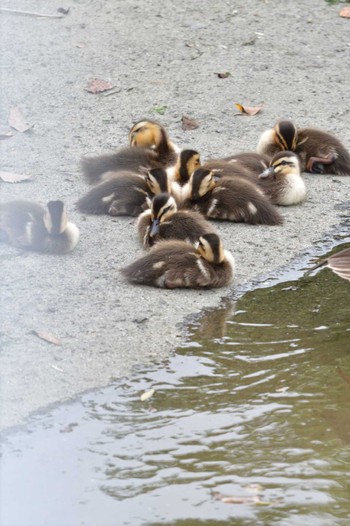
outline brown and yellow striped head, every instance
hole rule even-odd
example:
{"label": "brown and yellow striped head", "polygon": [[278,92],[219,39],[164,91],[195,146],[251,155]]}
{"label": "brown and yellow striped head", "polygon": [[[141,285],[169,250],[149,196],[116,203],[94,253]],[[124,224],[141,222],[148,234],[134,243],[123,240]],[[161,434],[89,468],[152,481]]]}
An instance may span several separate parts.
{"label": "brown and yellow striped head", "polygon": [[129,142],[131,146],[155,149],[157,150],[163,142],[168,142],[167,135],[163,127],[159,124],[153,121],[140,121],[133,125],[129,133]]}
{"label": "brown and yellow striped head", "polygon": [[186,183],[190,178],[193,172],[201,166],[200,158],[200,154],[195,150],[187,149],[180,152],[176,168],[175,175],[175,180],[182,184]]}
{"label": "brown and yellow striped head", "polygon": [[168,177],[166,171],[162,168],[155,168],[148,171],[144,176],[147,184],[151,192],[155,195],[159,194],[163,192],[169,192],[169,184]]}
{"label": "brown and yellow striped head", "polygon": [[63,202],[59,200],[55,201],[49,201],[47,204],[47,209],[44,214],[43,218],[44,224],[49,234],[54,235],[60,235],[65,229],[67,225],[67,216],[65,207]]}
{"label": "brown and yellow striped head", "polygon": [[297,146],[298,136],[297,129],[293,122],[288,120],[284,120],[277,123],[274,128],[275,134],[274,138],[275,142],[282,150],[286,150],[293,151],[295,150]]}
{"label": "brown and yellow striped head", "polygon": [[197,200],[199,199],[214,189],[219,178],[216,170],[211,170],[200,168],[195,170],[191,176],[189,183],[190,187],[190,198],[193,200]]}
{"label": "brown and yellow striped head", "polygon": [[275,179],[284,176],[293,174],[300,175],[300,165],[298,155],[291,151],[283,151],[279,152],[271,159],[269,167],[265,170],[259,175],[259,179],[265,179],[271,176]]}
{"label": "brown and yellow striped head", "polygon": [[199,238],[197,249],[198,253],[207,261],[213,264],[218,264],[222,263],[225,257],[224,250],[222,242],[220,238],[217,234],[213,233],[209,233],[204,235]]}

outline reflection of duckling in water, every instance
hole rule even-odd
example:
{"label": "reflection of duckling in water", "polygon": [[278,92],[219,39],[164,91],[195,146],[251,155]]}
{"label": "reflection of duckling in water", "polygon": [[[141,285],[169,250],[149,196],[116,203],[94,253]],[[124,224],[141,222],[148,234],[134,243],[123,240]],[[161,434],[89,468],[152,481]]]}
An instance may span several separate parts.
{"label": "reflection of duckling in water", "polygon": [[259,186],[274,204],[286,206],[297,204],[305,200],[306,194],[306,189],[304,181],[300,173],[300,166],[298,157],[295,153],[288,151],[285,151],[275,154],[270,163],[268,168],[258,176],[257,182]]}
{"label": "reflection of duckling in water", "polygon": [[167,288],[209,288],[222,287],[230,284],[233,280],[234,264],[234,258],[230,253],[224,250],[221,239],[216,234],[212,233],[200,237],[197,248],[183,241],[177,240],[163,240],[158,242],[147,254],[121,270],[122,274],[131,282],[146,285]]}
{"label": "reflection of duckling in water", "polygon": [[287,150],[295,152],[300,157],[301,171],[320,174],[327,173],[341,175],[350,175],[350,155],[338,138],[331,134],[322,130],[311,128],[303,128],[297,129],[294,123],[288,120],[283,120],[275,124],[274,128],[266,130],[260,136],[257,147],[257,152],[271,157],[276,153],[282,150]]}
{"label": "reflection of duckling in water", "polygon": [[0,204],[0,240],[16,247],[45,253],[60,254],[68,253],[74,249],[79,239],[79,229],[74,223],[68,222],[65,207],[63,201],[48,201],[46,209],[37,203],[29,201],[16,201]]}
{"label": "reflection of duckling in water", "polygon": [[196,341],[206,339],[211,339],[221,338],[227,335],[228,326],[227,322],[234,316],[236,303],[231,301],[228,299],[224,299],[222,305],[216,308],[205,310],[203,315],[201,315],[195,323],[188,328]]}
{"label": "reflection of duckling in water", "polygon": [[129,133],[129,140],[130,146],[123,148],[113,153],[108,153],[96,156],[86,156],[82,158],[81,163],[82,170],[87,180],[91,184],[95,184],[104,180],[110,176],[108,172],[125,171],[137,172],[142,173],[144,169],[161,168],[166,169],[175,165],[178,157],[178,153],[179,149],[171,142],[164,127],[153,121],[141,121],[133,125]]}
{"label": "reflection of duckling in water", "polygon": [[161,193],[153,198],[150,210],[147,210],[140,215],[138,219],[137,226],[140,240],[146,248],[151,246],[162,239],[177,239],[186,241],[193,244],[198,242],[199,237],[205,234],[215,232],[211,225],[200,213],[187,210],[182,210],[178,211],[174,197],[167,193]]}
{"label": "reflection of duckling in water", "polygon": [[110,175],[109,179],[92,188],[91,190],[77,201],[77,207],[80,212],[94,214],[125,215],[136,216],[149,207],[148,199],[161,192],[169,192],[170,188],[166,172],[162,169],[153,169],[146,172],[144,176],[129,172],[116,172]]}
{"label": "reflection of duckling in water", "polygon": [[183,190],[184,204],[184,208],[189,208],[198,211],[208,218],[255,224],[277,225],[282,224],[283,219],[279,212],[259,188],[256,184],[241,177],[220,177],[220,170],[208,170],[200,168],[193,173],[189,181]]}

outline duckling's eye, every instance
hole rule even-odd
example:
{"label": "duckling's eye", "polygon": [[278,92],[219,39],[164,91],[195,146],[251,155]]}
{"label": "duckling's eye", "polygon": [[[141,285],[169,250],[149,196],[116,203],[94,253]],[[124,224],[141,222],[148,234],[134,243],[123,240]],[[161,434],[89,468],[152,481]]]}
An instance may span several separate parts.
{"label": "duckling's eye", "polygon": [[289,164],[287,161],[283,160],[280,164],[284,166]]}

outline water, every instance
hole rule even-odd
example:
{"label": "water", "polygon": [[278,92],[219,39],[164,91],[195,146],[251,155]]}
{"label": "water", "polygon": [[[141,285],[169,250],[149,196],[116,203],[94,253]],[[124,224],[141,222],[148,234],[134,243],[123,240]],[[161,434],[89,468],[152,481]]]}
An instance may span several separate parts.
{"label": "water", "polygon": [[[85,394],[77,400],[37,416],[27,427],[8,434],[3,444],[0,493],[2,526],[123,526],[132,525],[211,526],[232,525],[327,526],[350,525],[350,283],[323,269],[315,275],[274,284],[268,281],[234,301],[225,301],[219,309],[206,312],[190,325],[188,342],[166,361],[136,370],[132,378],[119,381],[105,389]],[[155,389],[154,395],[142,403],[140,394]],[[294,270],[294,278],[303,274],[299,263]]]}

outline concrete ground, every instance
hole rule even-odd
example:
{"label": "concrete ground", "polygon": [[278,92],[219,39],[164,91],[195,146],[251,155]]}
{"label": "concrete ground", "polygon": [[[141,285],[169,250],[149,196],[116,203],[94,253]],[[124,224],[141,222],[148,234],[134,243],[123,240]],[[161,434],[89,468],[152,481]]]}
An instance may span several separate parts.
{"label": "concrete ground", "polygon": [[[68,256],[45,256],[0,246],[2,282],[1,303],[1,428],[20,424],[33,411],[69,398],[85,390],[106,385],[115,378],[132,373],[134,365],[165,359],[182,340],[185,320],[203,308],[218,306],[222,297],[232,297],[238,287],[262,274],[276,270],[319,240],[340,218],[339,204],[350,200],[350,177],[305,175],[309,195],[304,205],[282,210],[286,223],[281,227],[254,226],[226,223],[217,225],[225,245],[236,257],[237,272],[232,288],[204,291],[162,290],[132,286],[124,281],[117,270],[143,253],[135,233],[134,218],[84,217],[74,209],[74,203],[88,188],[79,171],[79,158],[86,153],[100,153],[126,144],[128,128],[138,119],[151,118],[163,123],[178,146],[198,148],[203,158],[220,157],[255,148],[260,133],[281,117],[290,117],[300,126],[314,126],[334,132],[350,149],[349,67],[350,59],[350,20],[338,16],[340,6],[330,6],[325,0],[205,1],[164,0],[156,3],[143,0],[65,0],[56,3],[39,0],[3,0],[1,7],[54,14],[57,7],[71,8],[64,18],[42,18],[0,12],[1,50],[0,60],[1,126],[6,125],[10,109],[18,105],[33,129],[0,141],[1,153],[0,169],[32,176],[34,180],[15,184],[1,183],[1,201],[24,197],[45,203],[49,199],[63,199],[82,236],[76,250]],[[93,78],[109,81],[116,87],[114,94],[91,94],[84,89]],[[264,104],[263,110],[254,117],[236,116],[235,102],[250,105]],[[45,330],[62,339],[61,347],[35,337],[32,330]],[[190,132],[181,129],[181,117],[185,114],[199,121],[201,127]],[[219,78],[217,73],[230,72],[228,78]]]}

